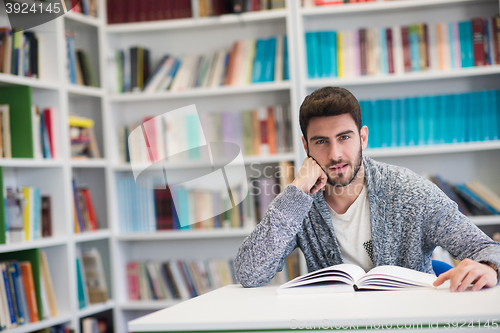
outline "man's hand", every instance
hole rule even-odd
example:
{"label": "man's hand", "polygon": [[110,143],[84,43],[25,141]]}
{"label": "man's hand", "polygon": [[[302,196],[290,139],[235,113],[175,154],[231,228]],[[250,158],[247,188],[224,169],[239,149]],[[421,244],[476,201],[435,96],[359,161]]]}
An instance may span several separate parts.
{"label": "man's hand", "polygon": [[304,161],[302,166],[292,184],[307,194],[310,190],[311,195],[322,189],[325,190],[325,186],[327,181],[327,177],[324,171],[318,163],[311,157],[307,157]]}
{"label": "man's hand", "polygon": [[484,287],[492,287],[497,284],[498,274],[492,267],[469,259],[464,259],[457,267],[453,268],[446,272],[439,275],[433,285],[437,287],[445,282],[445,281],[450,280],[450,292],[460,292],[466,290],[470,284],[474,284],[471,290],[476,291],[481,289]]}

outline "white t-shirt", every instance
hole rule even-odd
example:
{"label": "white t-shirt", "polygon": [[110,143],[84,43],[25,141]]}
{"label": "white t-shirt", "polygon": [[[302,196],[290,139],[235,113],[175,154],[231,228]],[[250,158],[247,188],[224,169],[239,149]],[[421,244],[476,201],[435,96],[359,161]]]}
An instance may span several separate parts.
{"label": "white t-shirt", "polygon": [[373,260],[373,249],[371,237],[371,229],[369,205],[368,195],[366,184],[357,198],[344,214],[338,214],[328,205],[329,210],[332,218],[333,226],[340,250],[345,263],[350,263],[355,264],[368,271],[374,267]]}

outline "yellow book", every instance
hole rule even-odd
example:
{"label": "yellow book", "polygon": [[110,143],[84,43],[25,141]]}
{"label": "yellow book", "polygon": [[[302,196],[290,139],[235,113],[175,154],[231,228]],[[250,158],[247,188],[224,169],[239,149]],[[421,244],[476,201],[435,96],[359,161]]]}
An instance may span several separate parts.
{"label": "yellow book", "polygon": [[343,69],[343,64],[342,41],[343,33],[339,31],[337,33],[337,61],[338,77],[342,77],[344,76]]}
{"label": "yellow book", "polygon": [[244,83],[247,84],[251,84],[252,80],[252,76],[253,66],[255,55],[256,40],[252,38],[252,40],[247,41],[247,45],[248,59],[246,70],[246,76],[244,75],[245,78]]}
{"label": "yellow book", "polygon": [[76,116],[70,115],[68,121],[70,126],[78,127],[89,128],[94,126],[94,121],[92,120],[93,119]]}
{"label": "yellow book", "polygon": [[24,229],[25,233],[25,240],[28,241],[32,240],[33,237],[32,232],[32,227],[30,221],[31,218],[30,213],[30,207],[31,203],[30,192],[31,192],[29,187],[23,187],[21,190],[25,200],[25,204],[23,210]]}

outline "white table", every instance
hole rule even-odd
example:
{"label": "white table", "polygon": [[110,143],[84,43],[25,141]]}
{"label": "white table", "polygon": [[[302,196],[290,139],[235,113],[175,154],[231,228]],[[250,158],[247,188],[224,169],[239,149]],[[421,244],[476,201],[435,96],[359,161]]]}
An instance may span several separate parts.
{"label": "white table", "polygon": [[[407,331],[412,328],[422,332],[453,331],[453,324],[462,325],[462,332],[473,320],[474,332],[500,332],[500,287],[485,289],[477,292],[467,291],[460,293],[452,293],[447,289],[435,290],[375,291],[306,295],[276,295],[276,286],[270,286],[246,289],[238,285],[230,285],[171,307],[164,309],[129,322],[128,327],[130,332],[212,331],[247,331],[286,330],[294,331],[308,327],[325,332],[324,327],[353,329],[358,331],[367,329],[392,331]],[[488,320],[489,328],[484,325]]]}

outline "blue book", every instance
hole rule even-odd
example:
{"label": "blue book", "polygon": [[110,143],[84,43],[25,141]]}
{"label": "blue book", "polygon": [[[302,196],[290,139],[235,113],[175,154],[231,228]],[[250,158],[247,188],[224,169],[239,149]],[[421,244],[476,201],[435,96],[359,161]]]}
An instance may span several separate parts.
{"label": "blue book", "polygon": [[398,99],[393,99],[389,101],[391,102],[390,103],[391,135],[391,140],[390,145],[391,147],[395,147],[399,146],[400,140],[399,134],[400,134],[399,128],[399,124],[400,104]]}
{"label": "blue book", "polygon": [[380,52],[381,70],[382,74],[388,74],[388,55],[387,44],[386,39],[387,41],[386,34],[386,30],[387,29],[384,28],[380,29]]}
{"label": "blue book", "polygon": [[82,213],[80,210],[78,191],[76,183],[77,182],[73,179],[72,181],[74,201],[74,208],[76,211],[77,220],[79,225],[80,231],[80,232],[84,232],[85,230],[84,222],[83,220]]}
{"label": "blue book", "polygon": [[178,207],[176,207],[179,221],[180,229],[189,229],[189,200],[188,191],[181,186],[177,186],[179,187],[175,187],[176,202]]}
{"label": "blue book", "polygon": [[188,157],[191,160],[198,160],[201,158],[200,151],[201,150],[197,148],[201,145],[200,144],[199,121],[198,114],[187,114],[185,121],[186,126],[186,130],[189,135],[187,135],[187,139]]}
{"label": "blue book", "polygon": [[391,134],[392,134],[391,128],[392,118],[391,105],[391,101],[386,99],[382,99],[384,100],[379,100],[380,109],[379,110],[381,116],[382,128],[382,138],[381,147],[391,147],[392,138]]}
{"label": "blue book", "polygon": [[307,68],[308,78],[315,78],[315,66],[314,57],[313,44],[312,40],[314,36],[314,32],[306,32],[305,35],[307,64]]}
{"label": "blue book", "polygon": [[464,193],[471,199],[478,203],[489,211],[494,215],[500,215],[500,213],[483,200],[477,195],[463,184],[459,184],[458,183],[457,188]]}
{"label": "blue book", "polygon": [[329,51],[332,71],[330,76],[333,77],[337,77],[338,75],[338,69],[337,48],[337,35],[336,31],[330,31],[328,32],[329,38]]}
{"label": "blue book", "polygon": [[451,125],[452,118],[450,112],[447,111],[451,108],[447,108],[446,99],[446,95],[435,96],[435,114],[437,118],[436,129],[434,137],[435,142],[440,144],[447,143],[451,143],[452,131],[453,129]]}
{"label": "blue book", "polygon": [[476,97],[478,101],[477,112],[478,110],[479,116],[478,126],[479,132],[479,140],[484,141],[491,140],[490,127],[489,122],[490,114],[489,107],[488,95],[486,91],[476,92]]}
{"label": "blue book", "polygon": [[285,34],[283,41],[284,52],[284,56],[283,67],[284,65],[283,72],[283,80],[289,80],[289,71],[288,56],[288,52],[287,37]]}
{"label": "blue book", "polygon": [[466,22],[458,22],[459,34],[460,47],[460,51],[461,61],[462,67],[469,67],[468,62],[467,55],[468,53],[466,39],[468,38],[466,30]]}
{"label": "blue book", "polygon": [[329,31],[323,31],[319,32],[320,44],[319,42],[320,47],[321,57],[321,69],[320,71],[321,77],[332,77],[332,60],[331,62],[332,57],[330,45],[330,36]]}
{"label": "blue book", "polygon": [[264,74],[265,74],[264,80],[267,82],[271,82],[274,81],[275,64],[276,54],[276,37],[272,37],[267,41],[266,58],[266,65]]}
{"label": "blue book", "polygon": [[41,214],[41,202],[40,189],[38,188],[33,188],[34,193],[33,198],[33,210],[34,208],[33,225],[34,230],[33,233],[33,239],[39,239],[41,236],[41,220],[40,222]]}
{"label": "blue book", "polygon": [[456,108],[457,112],[455,119],[455,125],[457,129],[457,133],[456,136],[457,142],[464,143],[462,142],[467,142],[468,138],[468,131],[467,127],[468,119],[468,112],[466,104],[467,100],[466,94],[454,94],[452,98],[453,98],[454,107]]}
{"label": "blue book", "polygon": [[488,106],[489,114],[490,140],[497,140],[500,138],[499,131],[500,126],[499,121],[499,117],[498,115],[500,111],[500,107],[498,104],[500,101],[500,91],[487,91],[488,100]]}
{"label": "blue book", "polygon": [[399,141],[398,146],[405,146],[406,144],[405,140],[406,136],[406,117],[405,113],[406,113],[405,109],[406,105],[406,100],[407,99],[403,98],[397,100],[397,104],[398,130],[399,134],[398,135]]}
{"label": "blue book", "polygon": [[410,52],[411,70],[412,72],[421,70],[420,65],[420,50],[419,46],[418,29],[416,25],[411,25],[408,27],[409,35]]}
{"label": "blue book", "polygon": [[74,37],[72,36],[66,36],[67,47],[68,55],[68,67],[70,83],[75,84],[77,83],[76,74],[76,61],[75,44]]}
{"label": "blue book", "polygon": [[418,145],[425,145],[427,136],[426,126],[427,116],[426,118],[427,106],[427,101],[425,96],[418,96],[417,99],[416,115],[417,125],[417,136],[415,139]]}
{"label": "blue book", "polygon": [[17,260],[13,262],[13,266],[15,275],[15,279],[17,287],[18,297],[19,302],[18,305],[20,309],[20,317],[21,315],[21,309],[22,311],[23,319],[23,324],[30,323],[31,321],[27,304],[26,292],[24,286],[20,268],[19,263]]}
{"label": "blue book", "polygon": [[458,65],[455,61],[455,49],[454,45],[453,22],[449,22],[451,23],[448,23],[448,29],[449,47],[451,59],[450,65],[453,69],[457,68],[457,64]]}
{"label": "blue book", "polygon": [[428,96],[428,103],[428,139],[427,144],[433,145],[431,144],[439,143],[438,139],[439,131],[439,125],[440,119],[438,118],[437,107],[437,96]]}
{"label": "blue book", "polygon": [[17,323],[16,317],[14,309],[14,305],[13,296],[11,292],[8,276],[8,264],[6,261],[4,264],[5,269],[2,270],[2,277],[4,280],[5,289],[8,306],[9,308],[10,322],[12,325]]}
{"label": "blue book", "polygon": [[272,37],[269,41],[268,58],[269,65],[267,71],[266,70],[267,76],[267,81],[271,82],[274,81],[275,66],[276,54],[276,37]]}
{"label": "blue book", "polygon": [[379,109],[379,103],[376,103],[378,102],[373,100],[369,102],[370,104],[371,117],[372,125],[372,144],[373,142],[372,148],[377,148],[381,147],[381,137],[382,133],[381,129],[381,125],[380,118],[381,120]]}
{"label": "blue book", "polygon": [[25,319],[22,308],[20,296],[21,296],[19,288],[15,266],[15,261],[10,261],[12,262],[7,262],[6,267],[8,272],[8,276],[9,282],[12,287],[13,291],[12,298],[13,299],[14,311],[16,314],[17,324],[22,325],[25,323]]}
{"label": "blue book", "polygon": [[319,42],[319,32],[311,32],[310,34],[309,44],[308,49],[310,46],[310,59],[308,56],[308,68],[310,65],[311,69],[310,74],[311,72],[310,78],[319,78],[320,76],[320,62],[317,60],[320,59]]}
{"label": "blue book", "polygon": [[252,82],[254,83],[259,82],[261,76],[263,63],[262,65],[262,54],[264,50],[265,43],[263,39],[259,39],[256,41],[255,48],[255,55],[252,70]]}
{"label": "blue book", "polygon": [[472,23],[471,21],[466,21],[464,27],[465,30],[467,35],[466,41],[467,47],[467,51],[468,67],[474,67],[474,59],[473,44]]}
{"label": "blue book", "polygon": [[464,119],[465,123],[465,142],[469,142],[473,141],[474,135],[474,110],[472,104],[472,98],[471,94],[467,93],[465,93],[461,95],[462,101],[462,107],[464,111],[465,117]]}
{"label": "blue book", "polygon": [[359,101],[362,117],[362,126],[367,126],[369,131],[369,135],[368,139],[367,148],[371,148],[372,146],[372,142],[371,137],[372,133],[370,132],[372,128],[371,127],[371,121],[370,102],[368,101]]}
{"label": "blue book", "polygon": [[413,97],[408,98],[407,119],[406,123],[407,125],[407,131],[408,135],[407,140],[407,145],[412,146],[418,144],[418,118],[417,105],[418,103],[417,98]]}

